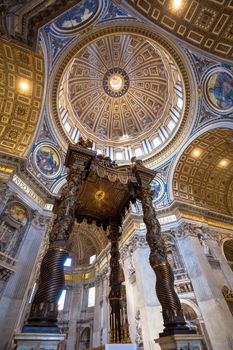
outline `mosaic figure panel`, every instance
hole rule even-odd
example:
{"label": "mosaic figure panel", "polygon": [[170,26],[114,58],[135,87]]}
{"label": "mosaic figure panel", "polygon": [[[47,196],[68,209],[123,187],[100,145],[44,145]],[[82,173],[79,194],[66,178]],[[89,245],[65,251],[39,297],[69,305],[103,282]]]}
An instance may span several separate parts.
{"label": "mosaic figure panel", "polygon": [[39,170],[43,175],[48,176],[55,176],[59,171],[61,167],[61,163],[60,158],[56,150],[52,147],[48,145],[41,145],[36,152],[35,156],[36,164]]}
{"label": "mosaic figure panel", "polygon": [[233,79],[231,74],[225,71],[221,71],[219,72],[214,72],[209,78],[207,82],[207,96],[210,102],[213,106],[215,108],[222,111],[228,111],[232,109],[233,107]]}

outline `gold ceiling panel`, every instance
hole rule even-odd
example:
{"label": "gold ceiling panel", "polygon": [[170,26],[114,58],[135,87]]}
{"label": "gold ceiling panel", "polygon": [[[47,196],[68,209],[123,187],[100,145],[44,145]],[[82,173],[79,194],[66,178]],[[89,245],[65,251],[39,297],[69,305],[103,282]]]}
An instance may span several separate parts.
{"label": "gold ceiling panel", "polygon": [[207,132],[200,136],[192,142],[182,154],[174,172],[173,181],[173,188],[174,198],[193,204],[229,215],[233,213],[232,208],[233,199],[231,187],[233,176],[233,129],[218,128]]}
{"label": "gold ceiling panel", "polygon": [[0,40],[0,151],[18,156],[23,157],[31,142],[38,122],[43,98],[44,76],[44,62],[41,54],[36,54],[30,51],[6,41]]}
{"label": "gold ceiling panel", "polygon": [[215,54],[230,58],[233,54],[233,1],[227,0],[208,0],[210,1],[196,0],[189,1],[187,0],[182,0],[180,8],[174,9],[173,4],[173,0],[155,0],[151,1],[145,0],[127,0],[134,8],[156,24],[175,35],[198,47]]}

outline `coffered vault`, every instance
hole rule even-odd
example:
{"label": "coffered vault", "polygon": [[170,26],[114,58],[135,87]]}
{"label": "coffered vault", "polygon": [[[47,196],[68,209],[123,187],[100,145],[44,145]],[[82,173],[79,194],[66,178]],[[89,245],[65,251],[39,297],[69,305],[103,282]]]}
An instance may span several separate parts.
{"label": "coffered vault", "polygon": [[187,203],[197,205],[212,211],[217,211],[226,215],[233,215],[233,201],[232,191],[233,169],[233,129],[217,128],[204,133],[193,140],[184,151],[180,157],[175,169],[173,177],[173,189],[174,199],[187,202]]}

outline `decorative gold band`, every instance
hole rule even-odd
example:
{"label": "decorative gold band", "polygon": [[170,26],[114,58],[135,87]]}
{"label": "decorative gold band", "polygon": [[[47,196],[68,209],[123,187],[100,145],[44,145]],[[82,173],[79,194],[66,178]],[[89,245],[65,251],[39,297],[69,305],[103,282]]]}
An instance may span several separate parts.
{"label": "decorative gold band", "polygon": [[162,266],[167,266],[170,264],[167,262],[161,262],[163,263],[155,264],[151,267],[154,268],[156,268]]}
{"label": "decorative gold band", "polygon": [[66,248],[64,247],[50,246],[48,250],[55,250],[60,252],[64,252],[69,254],[70,251]]}

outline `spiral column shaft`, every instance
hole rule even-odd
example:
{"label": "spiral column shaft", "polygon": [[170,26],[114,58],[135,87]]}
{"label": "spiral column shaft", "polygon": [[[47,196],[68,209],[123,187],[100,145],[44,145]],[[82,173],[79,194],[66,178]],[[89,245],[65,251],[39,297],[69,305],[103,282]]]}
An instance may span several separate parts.
{"label": "spiral column shaft", "polygon": [[66,251],[53,248],[49,248],[43,259],[41,267],[41,272],[39,282],[38,289],[35,295],[29,318],[29,322],[44,323],[56,323],[57,319],[58,310],[57,306],[57,302],[59,298],[64,287],[64,263],[68,255]]}
{"label": "spiral column shaft", "polygon": [[70,245],[69,240],[75,221],[75,212],[78,202],[78,194],[86,174],[89,162],[92,155],[83,149],[81,153],[75,152],[70,154],[68,157],[69,174],[60,199],[57,199],[54,208],[55,219],[50,234],[50,241],[49,248],[43,259],[41,267],[38,289],[34,298],[29,318],[28,323],[23,329],[28,332],[37,331],[33,327],[40,327],[39,332],[60,332],[56,326],[58,310],[58,301],[64,287],[64,263],[69,253]]}
{"label": "spiral column shaft", "polygon": [[147,229],[146,239],[150,248],[150,264],[156,275],[156,293],[162,308],[163,319],[165,328],[161,335],[190,332],[185,321],[180,301],[174,289],[174,276],[170,265],[167,259],[165,247],[161,235],[161,229],[160,224],[157,218],[153,204],[153,193],[148,189],[141,189],[138,197],[141,201],[143,210],[143,219]]}

